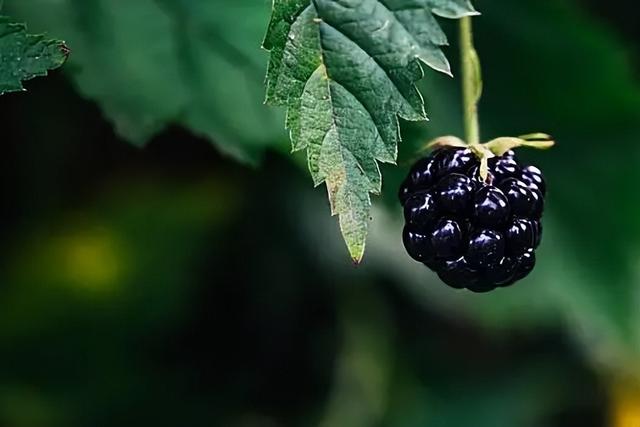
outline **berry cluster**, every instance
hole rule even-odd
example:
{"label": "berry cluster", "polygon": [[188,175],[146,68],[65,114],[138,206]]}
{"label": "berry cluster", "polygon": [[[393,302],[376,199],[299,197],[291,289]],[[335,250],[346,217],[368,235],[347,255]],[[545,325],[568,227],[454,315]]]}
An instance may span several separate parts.
{"label": "berry cluster", "polygon": [[544,206],[545,184],[541,171],[534,166],[521,166],[512,150],[502,156],[489,159],[489,175],[484,182],[480,177],[480,161],[469,149],[448,147],[436,150],[429,156],[420,160],[414,165],[399,192],[406,223],[403,233],[403,241],[408,254],[437,273],[443,282],[454,288],[466,288],[475,292],[487,292],[499,287],[508,286],[528,275],[535,266],[535,250],[541,241],[542,229],[540,221]]}

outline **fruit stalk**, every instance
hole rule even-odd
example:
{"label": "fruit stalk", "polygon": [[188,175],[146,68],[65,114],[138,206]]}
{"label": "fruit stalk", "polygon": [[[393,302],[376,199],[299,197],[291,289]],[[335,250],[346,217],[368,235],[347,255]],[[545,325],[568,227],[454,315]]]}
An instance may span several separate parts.
{"label": "fruit stalk", "polygon": [[482,90],[482,85],[480,68],[478,56],[473,44],[473,37],[471,17],[465,17],[460,20],[460,49],[462,73],[462,88],[463,98],[464,120],[465,137],[467,144],[480,144],[480,133],[477,109],[477,104],[480,98]]}

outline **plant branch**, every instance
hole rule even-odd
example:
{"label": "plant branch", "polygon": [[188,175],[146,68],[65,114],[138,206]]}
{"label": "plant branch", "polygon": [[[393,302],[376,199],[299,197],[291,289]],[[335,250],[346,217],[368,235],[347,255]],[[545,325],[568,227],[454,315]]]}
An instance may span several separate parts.
{"label": "plant branch", "polygon": [[462,83],[464,118],[465,139],[468,144],[476,144],[480,143],[480,133],[477,109],[477,104],[481,95],[482,89],[482,83],[480,67],[478,56],[473,45],[473,38],[471,17],[465,17],[460,20],[460,49],[463,85]]}

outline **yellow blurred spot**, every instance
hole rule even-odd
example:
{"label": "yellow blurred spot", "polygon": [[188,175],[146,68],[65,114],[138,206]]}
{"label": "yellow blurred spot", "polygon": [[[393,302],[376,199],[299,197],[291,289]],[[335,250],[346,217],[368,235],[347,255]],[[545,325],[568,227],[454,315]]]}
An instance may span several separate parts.
{"label": "yellow blurred spot", "polygon": [[614,395],[612,413],[612,427],[640,427],[640,385],[620,384],[614,387]]}
{"label": "yellow blurred spot", "polygon": [[101,229],[87,229],[83,230],[75,230],[61,238],[54,246],[57,253],[53,258],[59,260],[59,265],[51,265],[52,272],[71,287],[80,290],[103,294],[115,290],[122,278],[124,271],[123,264],[124,260],[122,249],[114,235],[107,230]]}

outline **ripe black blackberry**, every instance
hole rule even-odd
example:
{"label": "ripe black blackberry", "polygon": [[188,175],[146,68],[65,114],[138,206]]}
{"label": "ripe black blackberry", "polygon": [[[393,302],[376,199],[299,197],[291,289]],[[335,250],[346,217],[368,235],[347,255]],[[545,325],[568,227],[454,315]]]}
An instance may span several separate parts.
{"label": "ripe black blackberry", "polygon": [[489,159],[489,172],[485,181],[480,176],[480,161],[469,148],[443,147],[415,163],[400,190],[399,197],[404,209],[405,225],[403,233],[403,241],[408,254],[437,273],[444,282],[453,288],[466,288],[475,292],[485,292],[510,285],[527,276],[535,266],[535,250],[540,243],[542,233],[541,218],[544,206],[545,182],[540,170],[535,167],[520,165],[511,149],[501,156]]}

